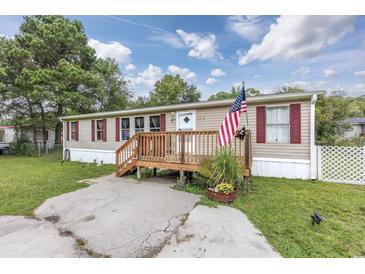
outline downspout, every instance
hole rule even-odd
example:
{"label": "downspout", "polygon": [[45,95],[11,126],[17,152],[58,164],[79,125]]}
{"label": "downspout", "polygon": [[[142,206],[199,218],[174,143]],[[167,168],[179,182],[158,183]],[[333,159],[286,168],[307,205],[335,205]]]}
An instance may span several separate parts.
{"label": "downspout", "polygon": [[315,109],[317,98],[317,94],[313,94],[311,99],[310,112],[310,176],[312,180],[317,178],[317,152],[315,144]]}
{"label": "downspout", "polygon": [[64,122],[61,117],[60,119],[59,117],[59,119],[62,123],[62,136],[63,152],[63,158],[61,159],[65,160],[65,154],[66,144],[66,140],[65,127]]}

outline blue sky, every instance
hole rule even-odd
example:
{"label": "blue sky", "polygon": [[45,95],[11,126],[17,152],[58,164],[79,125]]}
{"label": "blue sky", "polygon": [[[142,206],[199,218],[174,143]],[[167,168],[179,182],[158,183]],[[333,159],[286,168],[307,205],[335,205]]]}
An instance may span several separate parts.
{"label": "blue sky", "polygon": [[[127,78],[131,89],[138,95],[147,95],[156,80],[160,79],[165,73],[179,73],[190,83],[195,84],[201,92],[204,99],[220,90],[227,90],[244,80],[247,86],[259,89],[264,93],[269,93],[283,85],[290,85],[312,90],[324,89],[329,91],[341,89],[354,96],[365,94],[365,16],[156,16],[70,16],[82,22],[89,38],[89,45],[95,48],[97,55],[101,57],[111,57],[116,59],[123,74]],[[22,21],[22,16],[0,16],[0,34],[11,37],[16,33]]]}

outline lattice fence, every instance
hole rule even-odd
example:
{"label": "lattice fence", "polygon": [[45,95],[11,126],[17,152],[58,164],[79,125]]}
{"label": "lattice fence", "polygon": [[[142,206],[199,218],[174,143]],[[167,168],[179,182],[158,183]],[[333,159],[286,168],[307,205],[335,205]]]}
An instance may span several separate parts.
{"label": "lattice fence", "polygon": [[318,175],[319,179],[324,181],[344,183],[365,184],[365,147],[351,147],[329,146],[318,146]]}

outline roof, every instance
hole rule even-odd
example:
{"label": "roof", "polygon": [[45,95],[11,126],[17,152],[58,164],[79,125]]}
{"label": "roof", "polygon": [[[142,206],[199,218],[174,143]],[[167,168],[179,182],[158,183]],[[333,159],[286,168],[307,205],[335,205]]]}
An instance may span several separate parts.
{"label": "roof", "polygon": [[[234,99],[224,99],[226,100],[208,101],[204,101],[188,103],[183,103],[171,105],[151,107],[130,109],[113,111],[103,112],[98,112],[86,114],[72,115],[60,117],[61,120],[83,119],[105,117],[109,117],[129,115],[135,115],[147,113],[158,112],[163,112],[181,110],[191,109],[196,108],[207,108],[216,107],[229,106],[233,103]],[[289,93],[271,94],[267,94],[251,97],[247,97],[247,104],[256,104],[272,102],[280,102],[290,100],[296,100],[311,99],[313,95],[321,95],[326,93],[321,91],[312,92],[306,91],[307,92]]]}
{"label": "roof", "polygon": [[0,129],[13,128],[15,128],[15,126],[9,125],[0,125]]}
{"label": "roof", "polygon": [[345,119],[344,121],[345,123],[354,124],[365,124],[365,117],[355,117],[357,118],[353,118]]}

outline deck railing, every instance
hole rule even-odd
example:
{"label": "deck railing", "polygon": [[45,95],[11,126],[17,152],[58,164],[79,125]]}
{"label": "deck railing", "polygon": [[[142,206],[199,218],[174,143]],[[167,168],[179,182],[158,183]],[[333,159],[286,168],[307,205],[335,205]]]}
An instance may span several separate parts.
{"label": "deck railing", "polygon": [[[218,141],[218,131],[180,131],[158,132],[142,132],[136,134],[116,151],[117,171],[119,166],[123,166],[134,161],[154,162],[170,164],[177,164],[192,165],[196,166],[200,165],[200,161],[205,157],[214,155],[220,148]],[[244,140],[234,138],[229,146],[235,151],[237,156],[244,162],[245,168],[251,170],[251,136],[248,130]]]}

